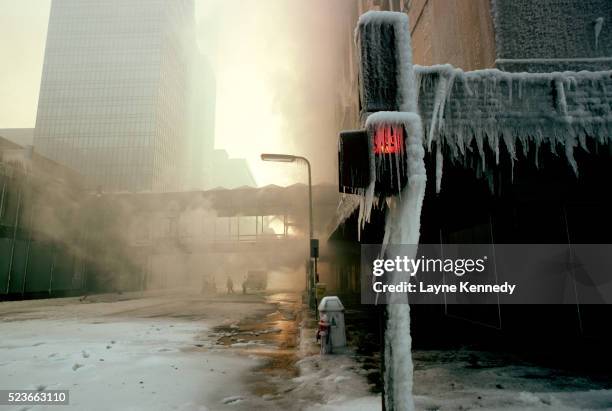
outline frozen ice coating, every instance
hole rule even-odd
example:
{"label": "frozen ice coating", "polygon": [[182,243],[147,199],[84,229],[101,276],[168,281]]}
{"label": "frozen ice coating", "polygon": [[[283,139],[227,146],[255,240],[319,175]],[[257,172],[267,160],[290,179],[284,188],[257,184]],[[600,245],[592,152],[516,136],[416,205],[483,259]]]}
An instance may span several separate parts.
{"label": "frozen ice coating", "polygon": [[447,151],[453,161],[466,162],[465,154],[470,151],[474,140],[480,156],[480,163],[477,168],[486,172],[485,150],[490,148],[499,162],[500,144],[504,144],[513,162],[518,159],[517,154],[519,142],[525,154],[533,142],[536,150],[546,144],[555,153],[560,145],[570,166],[578,175],[579,167],[574,158],[574,150],[578,147],[587,151],[589,138],[598,144],[609,144],[612,137],[612,102],[601,92],[612,86],[612,71],[589,72],[513,73],[491,69],[465,72],[448,64],[428,67],[415,66],[415,72],[420,112],[423,120],[429,151],[436,145],[436,185],[438,192],[441,188],[443,152]]}
{"label": "frozen ice coating", "polygon": [[[574,157],[575,149],[586,149],[595,144],[609,144],[612,137],[612,103],[605,91],[612,86],[612,71],[588,72],[516,73],[490,69],[467,72],[449,65],[440,65],[428,67],[413,66],[408,19],[405,13],[369,12],[361,16],[355,36],[361,57],[360,70],[365,127],[368,133],[370,182],[360,195],[359,231],[369,222],[372,208],[384,202],[388,204],[382,253],[387,244],[419,244],[421,211],[426,183],[424,156],[425,149],[435,153],[435,183],[437,192],[441,191],[445,158],[468,166],[486,177],[493,184],[485,154],[492,153],[492,161],[499,163],[501,155],[509,155],[513,167],[520,154],[526,157],[531,146],[536,151],[535,162],[540,146],[547,145],[551,151],[564,153],[568,164],[578,175],[579,167]],[[413,410],[410,312],[406,297],[393,296],[387,309],[388,321],[385,336],[385,400],[389,409]],[[374,138],[378,130],[387,131],[399,125],[406,129],[406,148],[393,156],[375,155]],[[375,187],[382,177],[399,181],[402,170],[407,172],[408,182],[405,188],[385,199],[376,198]],[[604,20],[596,20],[595,25],[595,41],[597,41]],[[395,161],[396,176],[387,172],[392,165],[389,161]],[[393,281],[399,281],[401,273],[392,273]]]}
{"label": "frozen ice coating", "polygon": [[350,194],[344,193],[341,198],[337,209],[331,232],[335,231],[345,220],[349,218],[358,207],[360,207],[361,201],[361,196]]}
{"label": "frozen ice coating", "polygon": [[[401,124],[406,128],[406,155],[401,157],[408,172],[408,183],[399,196],[388,200],[389,210],[387,216],[383,244],[418,244],[420,231],[420,218],[426,183],[424,160],[423,136],[420,117],[414,113],[396,113],[381,112],[370,115],[366,123],[367,130],[371,130],[382,125],[393,124]],[[412,396],[413,376],[413,366],[411,354],[410,309],[405,296],[398,294],[392,296],[388,302],[388,320],[385,338],[385,350],[386,366],[385,387],[386,403],[389,409],[414,410],[414,404]],[[391,282],[401,282],[403,273],[393,272]]]}
{"label": "frozen ice coating", "polygon": [[[407,167],[408,183],[398,197],[388,199],[389,209],[386,222],[384,244],[418,244],[420,228],[420,217],[426,182],[426,176],[424,164],[424,152],[420,117],[416,113],[393,112],[378,112],[369,116],[365,124],[369,135],[378,127],[386,125],[400,124],[405,127],[407,136],[405,156],[395,156],[401,163],[400,167]],[[386,403],[390,409],[405,410],[414,410],[412,394],[413,370],[411,351],[410,320],[410,309],[405,296],[397,295],[392,296],[388,306],[388,322],[385,337],[385,387]],[[370,167],[374,170],[370,187],[366,193],[364,204],[366,208],[360,210],[360,218],[369,219],[372,205],[373,185],[381,168],[380,164],[381,160],[370,151]],[[402,273],[393,272],[392,282],[399,282]]]}
{"label": "frozen ice coating", "polygon": [[[371,11],[361,15],[355,35],[358,45],[360,40],[359,32],[372,26],[389,25],[393,27],[397,66],[395,70],[396,84],[398,88],[396,105],[400,112],[378,112],[370,115],[367,119],[365,125],[369,135],[370,171],[371,181],[363,194],[359,214],[359,225],[360,231],[370,220],[371,210],[376,203],[374,190],[377,177],[385,166],[384,162],[385,158],[377,159],[372,146],[374,129],[379,126],[404,125],[410,138],[412,130],[421,130],[420,119],[416,113],[416,97],[415,80],[412,65],[412,51],[410,39],[408,16],[404,13],[396,12],[383,12]],[[398,162],[396,169],[398,173],[406,167],[419,167],[410,161],[411,151],[408,147],[403,156],[394,156]],[[374,30],[367,38],[372,40],[371,53],[384,55],[386,50],[382,49],[378,30]],[[379,67],[371,71],[365,71],[369,65],[362,65],[362,79],[371,76],[379,76],[385,73],[385,67]],[[383,58],[375,60],[381,64],[385,64]],[[367,93],[376,93],[378,90],[366,90]],[[422,141],[418,141],[418,146],[422,148]],[[418,134],[420,139],[422,134]],[[399,175],[395,178],[399,180]]]}
{"label": "frozen ice coating", "polygon": [[[412,50],[410,36],[408,16],[404,13],[399,12],[377,11],[370,11],[365,13],[360,17],[355,35],[356,41],[358,45],[360,40],[359,35],[360,31],[373,26],[391,25],[393,28],[395,46],[395,55],[396,67],[390,69],[395,69],[396,83],[400,91],[395,95],[396,101],[396,106],[400,111],[409,112],[416,112],[416,107],[414,74],[412,68]],[[383,57],[388,50],[384,50],[382,46],[384,43],[380,38],[383,34],[378,31],[373,31],[372,35],[368,38],[372,39],[370,52]],[[362,77],[375,76],[379,76],[390,68],[378,66],[375,73],[367,72],[362,72]],[[366,88],[364,92],[371,93],[382,93],[384,90],[374,90]],[[362,70],[367,67],[367,65],[362,65]]]}
{"label": "frozen ice coating", "polygon": [[[369,12],[360,17],[356,36],[359,46],[363,48],[362,58],[369,58],[368,64],[362,64],[361,79],[371,85],[383,86],[381,90],[364,87],[368,102],[382,102],[383,107],[393,106],[399,111],[377,111],[367,117],[365,126],[368,133],[370,182],[362,197],[359,214],[359,229],[363,228],[370,218],[372,208],[375,203],[374,192],[376,181],[381,179],[385,170],[392,165],[387,162],[395,161],[396,175],[387,177],[400,180],[401,171],[407,170],[408,183],[397,195],[385,199],[389,207],[386,219],[383,246],[387,244],[419,244],[420,218],[426,183],[422,126],[420,117],[416,112],[417,105],[414,73],[413,71],[408,17],[405,13],[382,12]],[[385,403],[388,409],[407,411],[414,410],[414,402],[412,394],[413,380],[413,367],[411,349],[410,320],[410,309],[405,296],[392,296],[387,307],[388,319],[385,335]],[[406,132],[405,148],[391,159],[384,155],[377,156],[374,151],[374,134],[378,128],[403,126]],[[372,79],[368,76],[388,76],[395,74],[396,93],[390,93],[384,88],[390,84],[384,79]],[[384,60],[385,46],[390,40],[395,49],[395,61]],[[388,27],[371,30],[374,25],[393,27],[393,36],[389,34]],[[394,106],[383,100],[393,94],[396,99]],[[400,281],[400,273],[391,273],[393,281]],[[372,41],[369,45],[359,44],[359,41]],[[369,36],[360,36],[363,30],[368,32]],[[391,66],[395,73],[389,72]],[[384,40],[380,36],[389,36]]]}

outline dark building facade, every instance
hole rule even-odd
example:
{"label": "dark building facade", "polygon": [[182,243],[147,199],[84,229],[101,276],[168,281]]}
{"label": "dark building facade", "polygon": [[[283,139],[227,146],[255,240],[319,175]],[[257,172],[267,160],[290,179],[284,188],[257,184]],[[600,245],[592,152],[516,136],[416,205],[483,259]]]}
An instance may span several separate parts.
{"label": "dark building facade", "polygon": [[[610,3],[605,1],[564,1],[520,2],[504,1],[444,1],[412,1],[409,9],[414,61],[423,65],[414,67],[419,114],[423,122],[427,184],[421,217],[420,244],[610,244],[612,221],[609,214],[612,198],[604,187],[612,169],[612,77]],[[562,355],[569,346],[581,347],[564,363],[569,366],[599,367],[611,337],[606,322],[610,312],[609,305],[586,304],[583,295],[571,290],[574,304],[545,306],[492,304],[480,306],[434,305],[413,307],[412,327],[415,346],[439,347],[442,340],[460,344],[494,342],[491,347],[533,350],[543,360]],[[336,273],[343,292],[359,292],[359,244],[380,243],[384,237],[385,205],[372,213],[371,223],[364,228],[359,240],[357,210],[343,223],[329,240],[342,259],[337,259]],[[487,55],[476,56],[465,50],[472,38],[479,38],[470,47]],[[564,341],[554,348],[551,341]],[[473,19],[459,19],[463,15],[471,15]],[[396,81],[395,76],[389,76],[389,84]],[[362,100],[360,109],[368,107]]]}
{"label": "dark building facade", "polygon": [[78,174],[67,168],[34,153],[31,148],[24,148],[0,137],[0,298],[22,298],[27,295],[43,296],[68,294],[85,289],[85,256],[79,246],[83,244],[84,234],[71,229],[71,222],[77,219],[83,180]]}

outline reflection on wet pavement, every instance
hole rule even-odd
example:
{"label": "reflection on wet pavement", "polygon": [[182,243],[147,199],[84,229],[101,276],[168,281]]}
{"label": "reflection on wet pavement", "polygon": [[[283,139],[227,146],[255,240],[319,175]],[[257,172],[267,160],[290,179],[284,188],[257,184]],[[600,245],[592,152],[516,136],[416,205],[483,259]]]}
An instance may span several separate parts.
{"label": "reflection on wet pavement", "polygon": [[265,297],[265,302],[271,305],[270,312],[250,316],[239,322],[227,325],[216,327],[210,337],[216,337],[218,344],[239,352],[245,355],[254,355],[264,360],[263,364],[254,370],[252,378],[253,390],[256,395],[263,396],[274,396],[280,394],[279,391],[284,391],[280,384],[274,384],[274,381],[285,381],[298,375],[297,360],[298,328],[301,302],[299,296],[295,293],[277,293]]}

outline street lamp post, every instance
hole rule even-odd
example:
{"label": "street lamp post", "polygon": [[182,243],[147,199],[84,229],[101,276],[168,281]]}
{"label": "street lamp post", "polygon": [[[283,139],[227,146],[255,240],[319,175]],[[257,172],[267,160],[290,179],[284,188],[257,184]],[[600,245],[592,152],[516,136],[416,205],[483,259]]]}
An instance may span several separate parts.
{"label": "street lamp post", "polygon": [[[284,154],[261,154],[261,159],[264,161],[274,162],[291,163],[302,161],[306,163],[308,172],[308,184],[309,206],[309,256],[312,257],[310,249],[314,238],[313,227],[313,216],[312,193],[311,165],[308,159],[304,157]],[[314,307],[316,311],[316,294],[314,294],[314,289],[316,281],[316,269],[312,269],[311,259],[309,257],[309,269],[313,273],[310,279],[311,285],[309,292],[309,297],[315,302]],[[307,289],[308,287],[308,281],[307,283]]]}

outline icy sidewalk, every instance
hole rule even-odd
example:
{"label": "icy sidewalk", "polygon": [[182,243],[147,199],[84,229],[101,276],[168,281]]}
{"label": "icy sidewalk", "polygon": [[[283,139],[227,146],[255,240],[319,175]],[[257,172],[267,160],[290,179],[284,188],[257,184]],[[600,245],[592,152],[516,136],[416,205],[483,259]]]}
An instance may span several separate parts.
{"label": "icy sidewalk", "polygon": [[[517,411],[521,410],[540,411],[612,410],[612,391],[609,383],[595,383],[588,379],[565,374],[558,371],[525,364],[501,364],[498,358],[490,353],[451,350],[447,351],[414,351],[415,365],[415,405],[417,410],[430,410],[443,411],[476,409],[506,411]],[[317,347],[308,346],[309,354],[299,362],[301,376],[295,379],[301,383],[295,391],[304,391],[300,396],[310,396],[319,404],[308,407],[307,411],[381,410],[380,396],[369,393],[369,388],[359,365],[348,355],[333,355],[322,358],[316,352]],[[305,329],[307,342],[314,336],[310,329]],[[473,362],[476,355],[481,362]]]}
{"label": "icy sidewalk", "polygon": [[365,372],[355,360],[354,354],[348,350],[342,354],[320,357],[319,346],[315,341],[316,321],[309,317],[308,311],[294,295],[274,294],[267,297],[266,301],[275,308],[261,316],[250,316],[239,322],[216,327],[211,335],[217,338],[217,349],[233,351],[243,356],[259,359],[262,364],[254,368],[246,380],[249,389],[231,405],[233,410],[366,410],[375,410],[379,408],[380,399],[370,392],[370,388],[365,377]]}
{"label": "icy sidewalk", "polygon": [[300,372],[300,376],[293,379],[297,385],[293,392],[303,398],[309,398],[315,403],[305,408],[309,411],[374,411],[382,409],[380,396],[372,393],[372,387],[368,382],[366,378],[367,371],[355,360],[354,354],[349,347],[340,353],[322,356],[319,353],[320,347],[315,338],[316,331],[315,324],[311,318],[305,318],[302,322],[300,328],[300,336],[299,355],[301,359],[297,362]]}
{"label": "icy sidewalk", "polygon": [[612,385],[609,378],[596,380],[555,369],[541,367],[518,360],[509,354],[464,350],[418,350],[413,353],[415,368],[415,403],[418,410],[455,410],[478,409],[507,411],[520,410],[543,410],[558,411],[581,410],[612,410]]}
{"label": "icy sidewalk", "polygon": [[[434,410],[439,411],[477,409],[506,411],[525,410],[564,411],[589,410],[612,410],[612,379],[608,377],[593,378],[538,366],[522,361],[508,354],[462,349],[441,350],[417,350],[413,352],[415,368],[414,376],[415,382],[414,397],[417,410]],[[357,356],[350,351],[343,355],[319,356],[314,337],[315,330],[312,321],[303,321],[301,329],[299,370],[301,375],[295,379],[298,384],[293,393],[302,398],[310,398],[316,403],[305,409],[310,410],[338,411],[349,410],[381,410],[380,395],[373,394],[366,378],[368,372],[356,360]]]}

